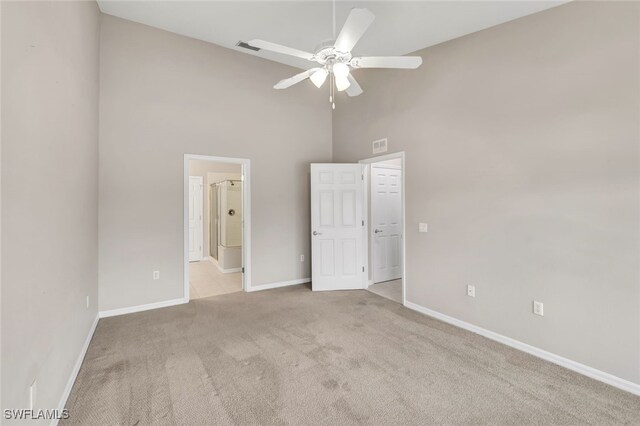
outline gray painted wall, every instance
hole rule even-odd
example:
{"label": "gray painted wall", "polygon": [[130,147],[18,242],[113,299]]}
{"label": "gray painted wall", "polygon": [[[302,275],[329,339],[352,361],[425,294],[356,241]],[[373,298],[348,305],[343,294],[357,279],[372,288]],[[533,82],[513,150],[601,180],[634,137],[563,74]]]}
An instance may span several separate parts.
{"label": "gray painted wall", "polygon": [[[640,132],[639,3],[574,2],[417,52],[425,59],[418,71],[367,70],[354,72],[365,92],[360,98],[339,99],[333,118],[334,161],[345,162],[371,157],[371,141],[388,136],[390,151],[406,151],[407,300],[640,384],[639,176]],[[533,298],[545,303],[545,317],[531,314]],[[465,296],[466,284],[476,285],[476,299]],[[429,222],[429,233],[417,233],[418,222]]]}
{"label": "gray painted wall", "polygon": [[[1,62],[2,66],[2,248],[2,408],[29,408],[28,387],[37,378],[37,408],[56,408],[97,313],[98,131],[99,12],[96,4],[91,2],[2,2]],[[86,307],[86,296],[90,296],[90,307]]]}
{"label": "gray painted wall", "polygon": [[[331,117],[325,98],[306,85],[276,93],[270,86],[296,70],[116,18],[103,16],[100,70],[98,66],[98,10],[91,2],[2,2],[1,205],[2,226],[2,407],[27,407],[27,387],[37,377],[39,407],[56,407],[97,310],[98,202],[100,211],[101,309],[112,309],[182,297],[182,154],[187,153],[252,158],[254,284],[307,277],[309,266],[298,262],[299,253],[309,259],[308,163],[331,161]],[[355,71],[366,92],[359,98],[340,99],[333,120],[334,161],[353,161],[370,156],[370,141],[388,136],[391,151],[407,151],[408,300],[611,373],[640,384],[639,163],[638,3],[584,3],[567,5],[424,50],[425,65],[419,71]],[[101,93],[100,199],[98,195],[98,89]],[[545,318],[530,314],[533,298],[545,302]],[[476,299],[466,298],[464,286],[476,284]],[[429,234],[416,233],[419,221],[429,221]],[[150,280],[153,269],[161,269],[161,281]]]}
{"label": "gray painted wall", "polygon": [[[331,113],[325,98],[307,83],[285,91],[274,91],[272,87],[278,80],[296,74],[297,69],[103,14],[101,35],[100,116],[100,310],[106,310],[181,298],[183,291],[183,159],[184,153],[246,158],[251,159],[252,215],[252,286],[309,277],[309,262],[299,263],[299,254],[309,258],[309,163],[331,161]],[[160,270],[161,280],[152,281],[152,270]]]}

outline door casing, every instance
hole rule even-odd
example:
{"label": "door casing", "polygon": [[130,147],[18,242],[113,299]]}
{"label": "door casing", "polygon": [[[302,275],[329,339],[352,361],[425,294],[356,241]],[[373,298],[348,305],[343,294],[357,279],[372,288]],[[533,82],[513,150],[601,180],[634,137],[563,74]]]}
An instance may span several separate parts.
{"label": "door casing", "polygon": [[[194,220],[196,223],[194,231],[194,235],[199,235],[198,243],[199,245],[199,250],[194,250],[194,252],[189,252],[189,262],[200,261],[203,259],[203,246],[204,238],[203,234],[204,232],[203,228],[204,200],[204,193],[203,176],[189,176],[189,215],[199,216],[199,218]],[[194,184],[198,187],[192,190],[192,184]],[[193,259],[190,255],[195,252],[195,256]],[[189,224],[189,232],[191,232],[191,224]],[[197,204],[191,201],[199,200]],[[192,237],[189,242],[193,242]]]}
{"label": "door casing", "polygon": [[183,165],[183,263],[184,267],[183,298],[185,302],[189,302],[189,241],[188,237],[189,227],[188,221],[189,175],[189,160],[200,160],[224,163],[241,164],[241,177],[243,184],[243,236],[242,242],[243,272],[242,276],[243,280],[243,291],[254,291],[251,284],[251,184],[250,163],[250,159],[211,156],[192,154],[184,154]]}
{"label": "door casing", "polygon": [[[402,235],[403,235],[401,247],[402,265],[402,304],[406,306],[407,300],[406,296],[407,280],[408,280],[406,268],[406,203],[405,190],[406,170],[405,151],[399,152],[363,159],[358,162],[370,169],[370,164],[388,160],[397,159],[401,159],[401,177],[402,221]],[[369,278],[373,275],[369,264],[370,226],[369,220],[370,212],[368,197],[364,197],[364,215],[365,225],[363,228],[365,243],[364,248],[365,252],[364,263]],[[369,190],[369,173],[364,173],[364,186],[365,190]],[[367,278],[366,283],[366,287],[372,284],[371,279]]]}

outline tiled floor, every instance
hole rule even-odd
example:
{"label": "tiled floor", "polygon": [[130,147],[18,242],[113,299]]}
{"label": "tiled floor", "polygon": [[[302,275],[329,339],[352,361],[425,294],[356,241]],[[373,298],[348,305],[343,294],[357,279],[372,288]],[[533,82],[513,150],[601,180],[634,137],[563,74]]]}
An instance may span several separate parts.
{"label": "tiled floor", "polygon": [[222,273],[212,261],[208,260],[204,260],[199,262],[189,262],[190,296],[191,300],[242,291],[242,272],[232,273]]}
{"label": "tiled floor", "polygon": [[378,295],[399,303],[402,303],[402,279],[398,279],[396,280],[388,281],[375,284],[369,286],[368,290]]}

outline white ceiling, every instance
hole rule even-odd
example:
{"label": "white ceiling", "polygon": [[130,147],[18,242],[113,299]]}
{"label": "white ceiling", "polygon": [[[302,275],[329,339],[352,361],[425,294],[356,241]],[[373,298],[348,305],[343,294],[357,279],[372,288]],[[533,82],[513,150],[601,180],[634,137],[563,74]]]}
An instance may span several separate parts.
{"label": "white ceiling", "polygon": [[[257,38],[312,52],[321,41],[332,38],[332,2],[301,0],[295,1],[152,1],[128,1],[98,0],[99,8],[105,13],[240,51],[301,68],[309,68],[313,65],[305,60],[263,51],[257,53],[234,46],[239,40],[246,41]],[[338,33],[352,7],[367,7],[377,16],[375,20],[353,51],[354,55],[402,55],[562,4],[568,0],[543,1],[346,1],[339,0],[336,5],[336,24]]]}

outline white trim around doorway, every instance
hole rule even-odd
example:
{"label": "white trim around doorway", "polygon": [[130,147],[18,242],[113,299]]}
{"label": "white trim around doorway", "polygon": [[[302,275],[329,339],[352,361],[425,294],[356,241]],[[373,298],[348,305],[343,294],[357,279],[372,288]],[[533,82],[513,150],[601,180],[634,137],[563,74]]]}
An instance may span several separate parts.
{"label": "white trim around doorway", "polygon": [[243,199],[243,221],[242,244],[242,264],[244,269],[242,286],[244,291],[252,291],[251,282],[251,218],[250,175],[250,159],[209,156],[206,155],[184,154],[183,177],[183,256],[184,278],[184,299],[185,303],[190,300],[189,293],[189,267],[188,210],[189,161],[194,160],[233,164],[241,164],[242,193]]}
{"label": "white trim around doorway", "polygon": [[[370,170],[371,164],[394,159],[400,159],[401,163],[401,181],[402,219],[402,244],[401,248],[402,252],[402,305],[407,306],[406,290],[407,286],[406,261],[406,217],[405,194],[405,177],[406,173],[405,162],[405,151],[400,152],[383,155],[360,160],[359,163],[366,167]],[[365,224],[363,230],[365,241],[365,268],[367,272],[367,277],[365,277],[365,289],[373,282],[368,277],[373,274],[370,270],[369,257],[369,201],[366,195],[364,197],[364,216]],[[363,173],[363,179],[366,191],[369,191],[369,179],[370,173]]]}
{"label": "white trim around doorway", "polygon": [[[199,181],[200,187],[200,218],[198,224],[198,232],[201,239],[200,243],[199,255],[199,259],[193,259],[189,258],[190,262],[198,261],[202,261],[204,258],[204,243],[203,239],[204,225],[204,180],[202,176],[188,176],[189,182],[192,179]],[[189,194],[186,195],[189,197]]]}

